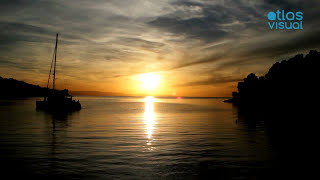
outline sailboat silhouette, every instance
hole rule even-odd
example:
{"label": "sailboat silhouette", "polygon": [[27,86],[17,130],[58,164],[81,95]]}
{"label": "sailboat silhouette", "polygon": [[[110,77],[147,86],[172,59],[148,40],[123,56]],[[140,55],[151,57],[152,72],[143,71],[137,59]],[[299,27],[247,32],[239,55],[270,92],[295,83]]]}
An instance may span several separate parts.
{"label": "sailboat silhouette", "polygon": [[[47,85],[48,92],[43,101],[36,101],[36,108],[40,110],[51,111],[76,111],[81,109],[81,105],[79,101],[80,100],[76,101],[72,99],[72,96],[69,96],[67,90],[60,91],[56,91],[55,89],[56,71],[57,53],[58,41],[58,32],[56,35],[56,40],[53,59],[52,60],[50,69],[49,74]],[[50,79],[52,70],[52,65],[53,67],[53,86],[52,84],[53,89],[51,91],[49,88]]]}

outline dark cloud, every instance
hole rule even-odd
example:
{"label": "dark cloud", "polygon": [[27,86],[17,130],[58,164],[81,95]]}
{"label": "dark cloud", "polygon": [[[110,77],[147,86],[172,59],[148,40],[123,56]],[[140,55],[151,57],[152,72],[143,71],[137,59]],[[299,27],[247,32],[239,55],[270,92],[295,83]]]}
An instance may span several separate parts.
{"label": "dark cloud", "polygon": [[[51,40],[55,38],[56,31],[51,30],[50,28],[45,28],[37,26],[20,23],[12,22],[0,22],[0,39],[1,45],[5,45],[7,46],[15,43],[24,41],[25,42],[37,42],[39,43],[44,42],[46,43],[51,41]],[[71,34],[63,34],[64,38],[63,39],[64,43],[71,43],[73,38],[74,39],[79,39],[79,37]]]}
{"label": "dark cloud", "polygon": [[201,39],[203,40],[212,42],[213,41],[220,40],[225,36],[227,35],[227,32],[218,27],[218,24],[214,23],[212,23],[215,18],[216,17],[206,17],[205,19],[201,18],[196,18],[185,20],[180,20],[172,18],[164,17],[160,17],[162,18],[158,18],[155,20],[150,22],[149,24],[169,31],[175,33],[179,35],[186,35],[187,38],[197,39]]}
{"label": "dark cloud", "polygon": [[185,9],[188,10],[188,7],[193,6],[198,7],[198,11],[202,11],[198,14],[196,13],[193,18],[192,13],[189,18],[185,19],[182,17],[177,17],[177,12],[161,17],[159,17],[154,20],[149,22],[149,24],[155,27],[174,33],[178,35],[184,35],[188,39],[200,39],[209,42],[220,40],[229,34],[221,25],[223,24],[232,23],[234,18],[227,8],[223,8],[221,5],[217,5],[209,7],[203,4],[199,4],[188,2],[184,2],[184,3],[180,1],[179,3],[176,2],[172,4],[177,7],[185,7],[181,9]]}
{"label": "dark cloud", "polygon": [[[226,0],[224,1],[216,1],[219,3],[212,3],[212,1],[201,1],[197,2],[191,1],[176,1],[171,4],[177,9],[175,12],[161,16],[149,22],[149,24],[157,28],[179,35],[184,35],[188,39],[200,39],[206,42],[212,42],[222,40],[225,38],[241,38],[243,35],[242,31],[250,30],[262,33],[266,31],[266,14],[269,12],[283,9],[287,11],[291,10],[295,11],[299,10],[302,11],[306,7],[311,7],[311,5],[316,5],[316,3],[312,1],[308,1],[308,2],[300,0],[289,1],[283,0],[280,1],[268,0],[260,2],[253,1],[233,0],[232,1]],[[193,7],[197,7],[201,13],[192,16],[192,12],[189,18],[179,17],[179,14],[183,14],[182,10],[189,11],[187,10]],[[317,13],[312,11],[308,14],[312,14]],[[304,13],[307,15],[308,11]]]}
{"label": "dark cloud", "polygon": [[214,55],[209,56],[211,57],[207,57],[193,61],[189,62],[185,59],[172,67],[166,70],[173,70],[182,68],[191,66],[203,64],[215,62],[221,60],[224,55],[222,54],[216,54]]}
{"label": "dark cloud", "polygon": [[304,6],[305,1],[303,0],[265,0],[263,5],[267,8],[274,7],[276,7],[280,9],[278,10],[284,9],[289,11],[302,10],[302,9]]}
{"label": "dark cloud", "polygon": [[221,63],[214,68],[216,69],[223,69],[242,66],[243,67],[247,66],[251,64],[262,64],[267,63],[268,65],[272,62],[282,60],[279,58],[286,58],[291,55],[299,53],[306,52],[310,50],[320,50],[320,39],[319,32],[320,34],[320,29],[316,29],[309,33],[297,35],[297,36],[293,35],[286,39],[282,39],[279,41],[265,41],[264,43],[258,44],[253,48],[249,48],[255,45],[249,44],[243,49],[246,49],[241,52],[237,51],[228,55],[233,60],[231,61]]}
{"label": "dark cloud", "polygon": [[[206,42],[212,42],[222,40],[225,38],[230,38],[239,37],[241,33],[238,31],[244,30],[248,28],[259,28],[259,26],[255,26],[259,23],[258,19],[263,18],[264,12],[259,11],[260,7],[256,6],[251,6],[247,3],[242,1],[220,1],[224,3],[219,4],[219,3],[214,4],[208,3],[198,3],[187,1],[178,1],[171,4],[176,8],[179,13],[175,12],[161,17],[159,17],[154,20],[149,22],[149,24],[155,27],[180,35],[186,36],[186,39],[200,39]],[[196,17],[193,17],[191,12],[190,17],[186,18],[180,17],[176,14],[183,14],[181,9],[187,9],[192,7],[198,7],[198,9],[201,13],[193,15]],[[235,24],[242,24],[240,26]]]}
{"label": "dark cloud", "polygon": [[164,46],[164,44],[162,43],[150,41],[138,38],[122,37],[120,38],[118,38],[115,43],[119,43],[123,45],[132,46],[145,49],[157,51],[160,48]]}

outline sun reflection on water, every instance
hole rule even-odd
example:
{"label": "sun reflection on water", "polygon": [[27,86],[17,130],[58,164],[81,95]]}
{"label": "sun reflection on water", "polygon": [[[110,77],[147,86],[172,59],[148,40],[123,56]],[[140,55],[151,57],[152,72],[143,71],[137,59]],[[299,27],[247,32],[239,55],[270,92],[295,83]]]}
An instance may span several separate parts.
{"label": "sun reflection on water", "polygon": [[[152,139],[153,128],[155,121],[155,115],[153,103],[155,102],[155,98],[151,96],[147,96],[145,99],[145,104],[144,121],[145,121],[146,129],[147,138],[150,140]],[[151,145],[150,141],[149,143],[148,141],[149,145]]]}

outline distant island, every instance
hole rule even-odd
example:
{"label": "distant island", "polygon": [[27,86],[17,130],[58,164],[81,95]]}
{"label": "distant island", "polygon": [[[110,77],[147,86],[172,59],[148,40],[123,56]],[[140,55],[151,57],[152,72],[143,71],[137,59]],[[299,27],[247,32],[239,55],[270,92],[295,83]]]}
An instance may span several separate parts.
{"label": "distant island", "polygon": [[279,109],[288,108],[301,108],[311,105],[307,103],[314,102],[315,97],[319,95],[318,85],[319,81],[320,53],[312,49],[305,57],[301,53],[290,59],[275,63],[264,76],[258,77],[252,73],[247,76],[242,82],[239,82],[237,88],[238,92],[232,92],[232,99],[227,100],[224,102],[230,102],[240,107],[261,108],[281,108]]}

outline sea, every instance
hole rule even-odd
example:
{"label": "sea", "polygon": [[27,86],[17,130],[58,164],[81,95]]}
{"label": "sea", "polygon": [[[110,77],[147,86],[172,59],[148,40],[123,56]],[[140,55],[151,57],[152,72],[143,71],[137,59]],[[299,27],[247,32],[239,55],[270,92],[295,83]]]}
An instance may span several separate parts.
{"label": "sea", "polygon": [[80,100],[82,107],[80,111],[69,113],[52,113],[36,110],[36,101],[43,98],[27,98],[5,99],[0,100],[0,160],[2,173],[14,177],[52,179],[58,178],[63,179],[267,179],[271,178],[278,169],[279,164],[277,147],[269,136],[265,123],[261,122],[248,123],[233,104],[222,102],[227,98],[155,97],[90,97],[83,96],[75,98]]}

